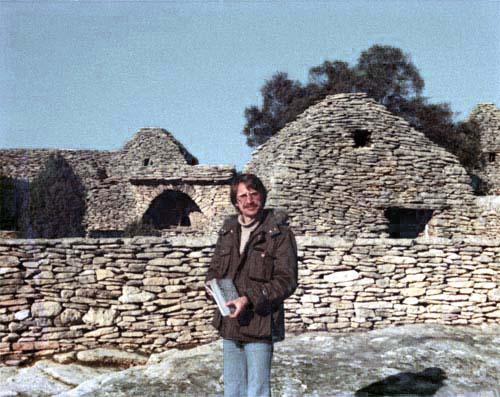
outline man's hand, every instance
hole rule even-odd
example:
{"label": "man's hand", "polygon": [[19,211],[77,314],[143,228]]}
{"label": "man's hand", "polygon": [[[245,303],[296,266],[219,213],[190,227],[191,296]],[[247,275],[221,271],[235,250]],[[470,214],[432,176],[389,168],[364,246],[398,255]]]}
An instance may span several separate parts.
{"label": "man's hand", "polygon": [[211,290],[208,285],[209,284],[205,284],[205,290],[208,296],[212,299],[214,299],[213,294]]}
{"label": "man's hand", "polygon": [[225,306],[233,306],[235,307],[235,311],[231,314],[228,316],[231,318],[237,318],[238,316],[244,309],[248,304],[249,302],[248,298],[245,296],[243,296],[227,302]]}

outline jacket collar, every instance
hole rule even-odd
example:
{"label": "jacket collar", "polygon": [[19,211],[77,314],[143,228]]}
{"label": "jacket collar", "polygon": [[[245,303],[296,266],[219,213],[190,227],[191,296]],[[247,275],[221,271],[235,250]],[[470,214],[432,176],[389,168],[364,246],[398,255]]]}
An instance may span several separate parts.
{"label": "jacket collar", "polygon": [[[279,235],[281,232],[279,225],[286,225],[286,215],[276,214],[276,212],[268,209],[263,209],[263,217],[260,224],[257,227],[254,232],[254,234],[261,233],[267,233],[271,236]],[[227,218],[219,232],[219,234],[223,235],[229,233],[237,233],[239,225],[237,217],[239,215],[233,215]]]}

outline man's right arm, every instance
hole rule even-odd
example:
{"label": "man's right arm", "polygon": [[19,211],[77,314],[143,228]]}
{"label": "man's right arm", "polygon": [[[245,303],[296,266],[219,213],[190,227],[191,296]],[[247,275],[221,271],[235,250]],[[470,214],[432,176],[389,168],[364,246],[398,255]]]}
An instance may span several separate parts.
{"label": "man's right arm", "polygon": [[211,292],[207,286],[208,281],[222,277],[219,275],[220,271],[219,268],[221,259],[220,255],[220,251],[221,241],[222,236],[219,236],[215,247],[205,279],[205,288],[206,294],[209,299],[214,300]]}

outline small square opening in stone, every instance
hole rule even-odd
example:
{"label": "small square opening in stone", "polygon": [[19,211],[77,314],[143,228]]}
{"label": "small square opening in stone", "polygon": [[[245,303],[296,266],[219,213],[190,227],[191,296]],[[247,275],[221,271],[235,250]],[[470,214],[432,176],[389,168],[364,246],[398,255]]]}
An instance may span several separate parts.
{"label": "small square opening in stone", "polygon": [[353,132],[354,143],[354,147],[356,148],[368,146],[371,142],[371,132],[367,130],[359,129],[358,129]]}
{"label": "small square opening in stone", "polygon": [[97,171],[97,178],[102,181],[103,180],[107,178],[108,178],[107,172],[105,168],[98,168]]}
{"label": "small square opening in stone", "polygon": [[489,190],[489,186],[486,180],[477,175],[472,174],[470,180],[470,184],[473,189],[473,191],[474,195],[479,196],[483,196],[488,195]]}
{"label": "small square opening in stone", "polygon": [[434,209],[414,209],[395,207],[390,207],[385,210],[384,213],[389,222],[389,232],[390,238],[417,238],[419,234],[423,232],[427,224],[432,217]]}
{"label": "small square opening in stone", "polygon": [[488,155],[488,158],[489,162],[495,162],[496,158],[496,153],[492,152],[491,151]]}
{"label": "small square opening in stone", "polygon": [[150,165],[150,160],[151,159],[147,158],[143,160],[143,165],[146,166]]}

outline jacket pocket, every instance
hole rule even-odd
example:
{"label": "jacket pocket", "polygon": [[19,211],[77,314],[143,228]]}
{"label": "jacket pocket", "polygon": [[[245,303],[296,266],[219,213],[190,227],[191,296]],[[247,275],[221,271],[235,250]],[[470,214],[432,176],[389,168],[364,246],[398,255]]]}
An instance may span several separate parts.
{"label": "jacket pocket", "polygon": [[260,252],[256,251],[254,257],[256,258],[251,265],[249,269],[249,278],[255,281],[266,282],[270,281],[272,278],[274,262],[274,257],[270,255],[265,252]]}

